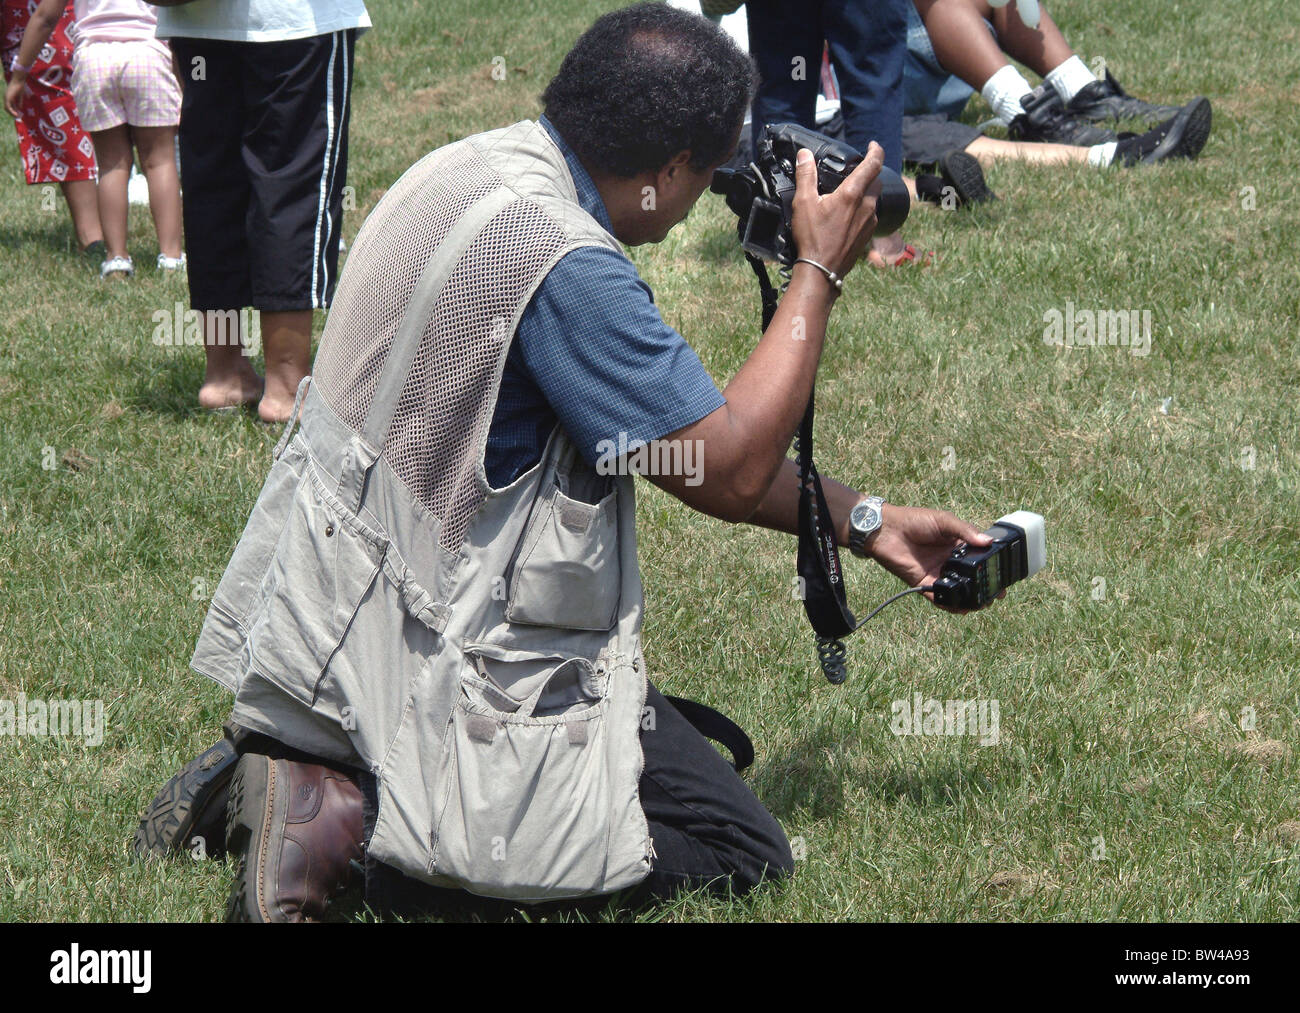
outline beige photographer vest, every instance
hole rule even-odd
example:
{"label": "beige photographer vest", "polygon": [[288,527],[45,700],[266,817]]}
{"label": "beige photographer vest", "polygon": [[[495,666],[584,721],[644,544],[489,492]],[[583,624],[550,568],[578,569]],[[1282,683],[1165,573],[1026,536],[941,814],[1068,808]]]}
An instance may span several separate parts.
{"label": "beige photographer vest", "polygon": [[531,900],[605,893],[637,883],[649,872],[651,845],[637,790],[643,761],[638,733],[647,691],[640,644],[642,604],[631,478],[597,475],[556,427],[540,463],[502,490],[489,488],[482,462],[506,356],[522,312],[552,265],[573,248],[600,244],[623,254],[618,242],[581,208],[562,154],[541,125],[526,121],[437,149],[408,170],[369,215],[351,250],[302,403],[301,426],[285,438],[208,612],[191,665],[235,693],[234,720],[308,752],[372,771],[378,781],[379,811],[369,848],[375,858],[421,880],[492,896]]}

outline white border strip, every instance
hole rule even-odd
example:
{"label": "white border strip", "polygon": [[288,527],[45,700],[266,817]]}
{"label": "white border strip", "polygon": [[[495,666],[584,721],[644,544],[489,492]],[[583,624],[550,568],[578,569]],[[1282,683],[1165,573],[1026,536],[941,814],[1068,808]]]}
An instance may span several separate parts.
{"label": "white border strip", "polygon": [[323,291],[318,281],[324,273],[323,245],[321,239],[322,221],[328,219],[327,202],[334,146],[334,71],[338,47],[338,34],[334,33],[327,79],[326,98],[326,112],[327,142],[322,167],[318,203],[318,211],[314,235],[311,293],[313,308],[320,308],[322,300],[318,295],[318,291]]}

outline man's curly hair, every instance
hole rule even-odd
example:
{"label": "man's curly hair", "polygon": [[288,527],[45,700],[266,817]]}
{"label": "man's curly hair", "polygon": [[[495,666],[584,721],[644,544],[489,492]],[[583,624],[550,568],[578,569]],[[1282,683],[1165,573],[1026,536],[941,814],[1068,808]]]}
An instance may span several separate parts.
{"label": "man's curly hair", "polygon": [[690,150],[692,168],[699,170],[724,160],[753,96],[758,78],[753,63],[717,25],[699,16],[658,3],[641,3],[601,16],[577,41],[541,97],[547,117],[588,168],[624,178],[665,166],[679,151]]}

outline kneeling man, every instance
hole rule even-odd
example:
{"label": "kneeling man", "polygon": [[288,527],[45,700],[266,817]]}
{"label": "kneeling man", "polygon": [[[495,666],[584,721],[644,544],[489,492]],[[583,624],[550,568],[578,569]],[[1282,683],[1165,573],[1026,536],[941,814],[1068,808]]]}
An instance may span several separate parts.
{"label": "kneeling man", "polygon": [[[664,322],[622,247],[664,240],[733,153],[756,82],[751,60],[709,21],[651,2],[604,15],[580,38],[543,96],[544,117],[467,138],[426,155],[393,186],[368,218],[350,252],[311,377],[300,390],[301,426],[286,437],[210,607],[192,665],[235,693],[229,736],[172,779],[141,826],[137,849],[167,851],[200,834],[238,859],[229,917],[256,920],[314,920],[361,860],[376,904],[385,883],[412,881],[522,901],[594,896],[632,888],[645,897],[701,885],[741,892],[794,866],[784,832],[722,756],[647,680],[640,642],[643,600],[636,545],[633,481],[608,453],[661,439],[700,449],[690,473],[654,474],[650,480],[710,516],[797,533],[798,473],[786,454],[808,400],[837,290],[826,272],[847,276],[865,250],[875,224],[872,184],[883,160],[877,144],[836,193],[819,197],[810,153],[801,153],[793,226],[801,256],[779,310],[743,367],[720,393],[687,342]],[[825,487],[840,541],[914,585],[933,578],[957,541],[988,544],[975,528],[946,513],[885,504],[875,531],[850,531],[849,514],[863,495],[829,480]]]}

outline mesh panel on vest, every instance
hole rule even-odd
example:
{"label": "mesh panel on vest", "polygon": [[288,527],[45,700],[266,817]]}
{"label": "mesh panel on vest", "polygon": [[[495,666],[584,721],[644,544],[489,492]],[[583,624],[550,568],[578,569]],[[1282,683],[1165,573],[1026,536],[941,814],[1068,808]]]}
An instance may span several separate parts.
{"label": "mesh panel on vest", "polygon": [[[432,310],[397,404],[382,456],[413,497],[441,521],[440,544],[456,551],[484,495],[476,473],[493,412],[497,374],[519,305],[547,264],[570,242],[564,230],[536,204],[520,198],[495,215],[460,256]],[[502,182],[471,146],[457,146],[413,168],[368,220],[348,258],[314,365],[315,383],[339,419],[358,432],[363,429],[385,361],[420,274],[432,252],[470,205]]]}
{"label": "mesh panel on vest", "polygon": [[513,312],[548,261],[565,247],[568,238],[547,214],[529,201],[513,201],[486,226],[461,257],[436,304],[397,407],[384,452],[391,466],[415,497],[444,522],[439,542],[448,549],[458,549],[471,517],[484,496],[476,476],[479,457],[493,413],[497,364],[513,334]]}
{"label": "mesh panel on vest", "polygon": [[357,432],[362,430],[386,356],[416,284],[432,252],[467,208],[501,182],[472,146],[460,144],[418,162],[389,192],[386,199],[366,220],[348,256],[313,367],[314,384],[338,417]]}

